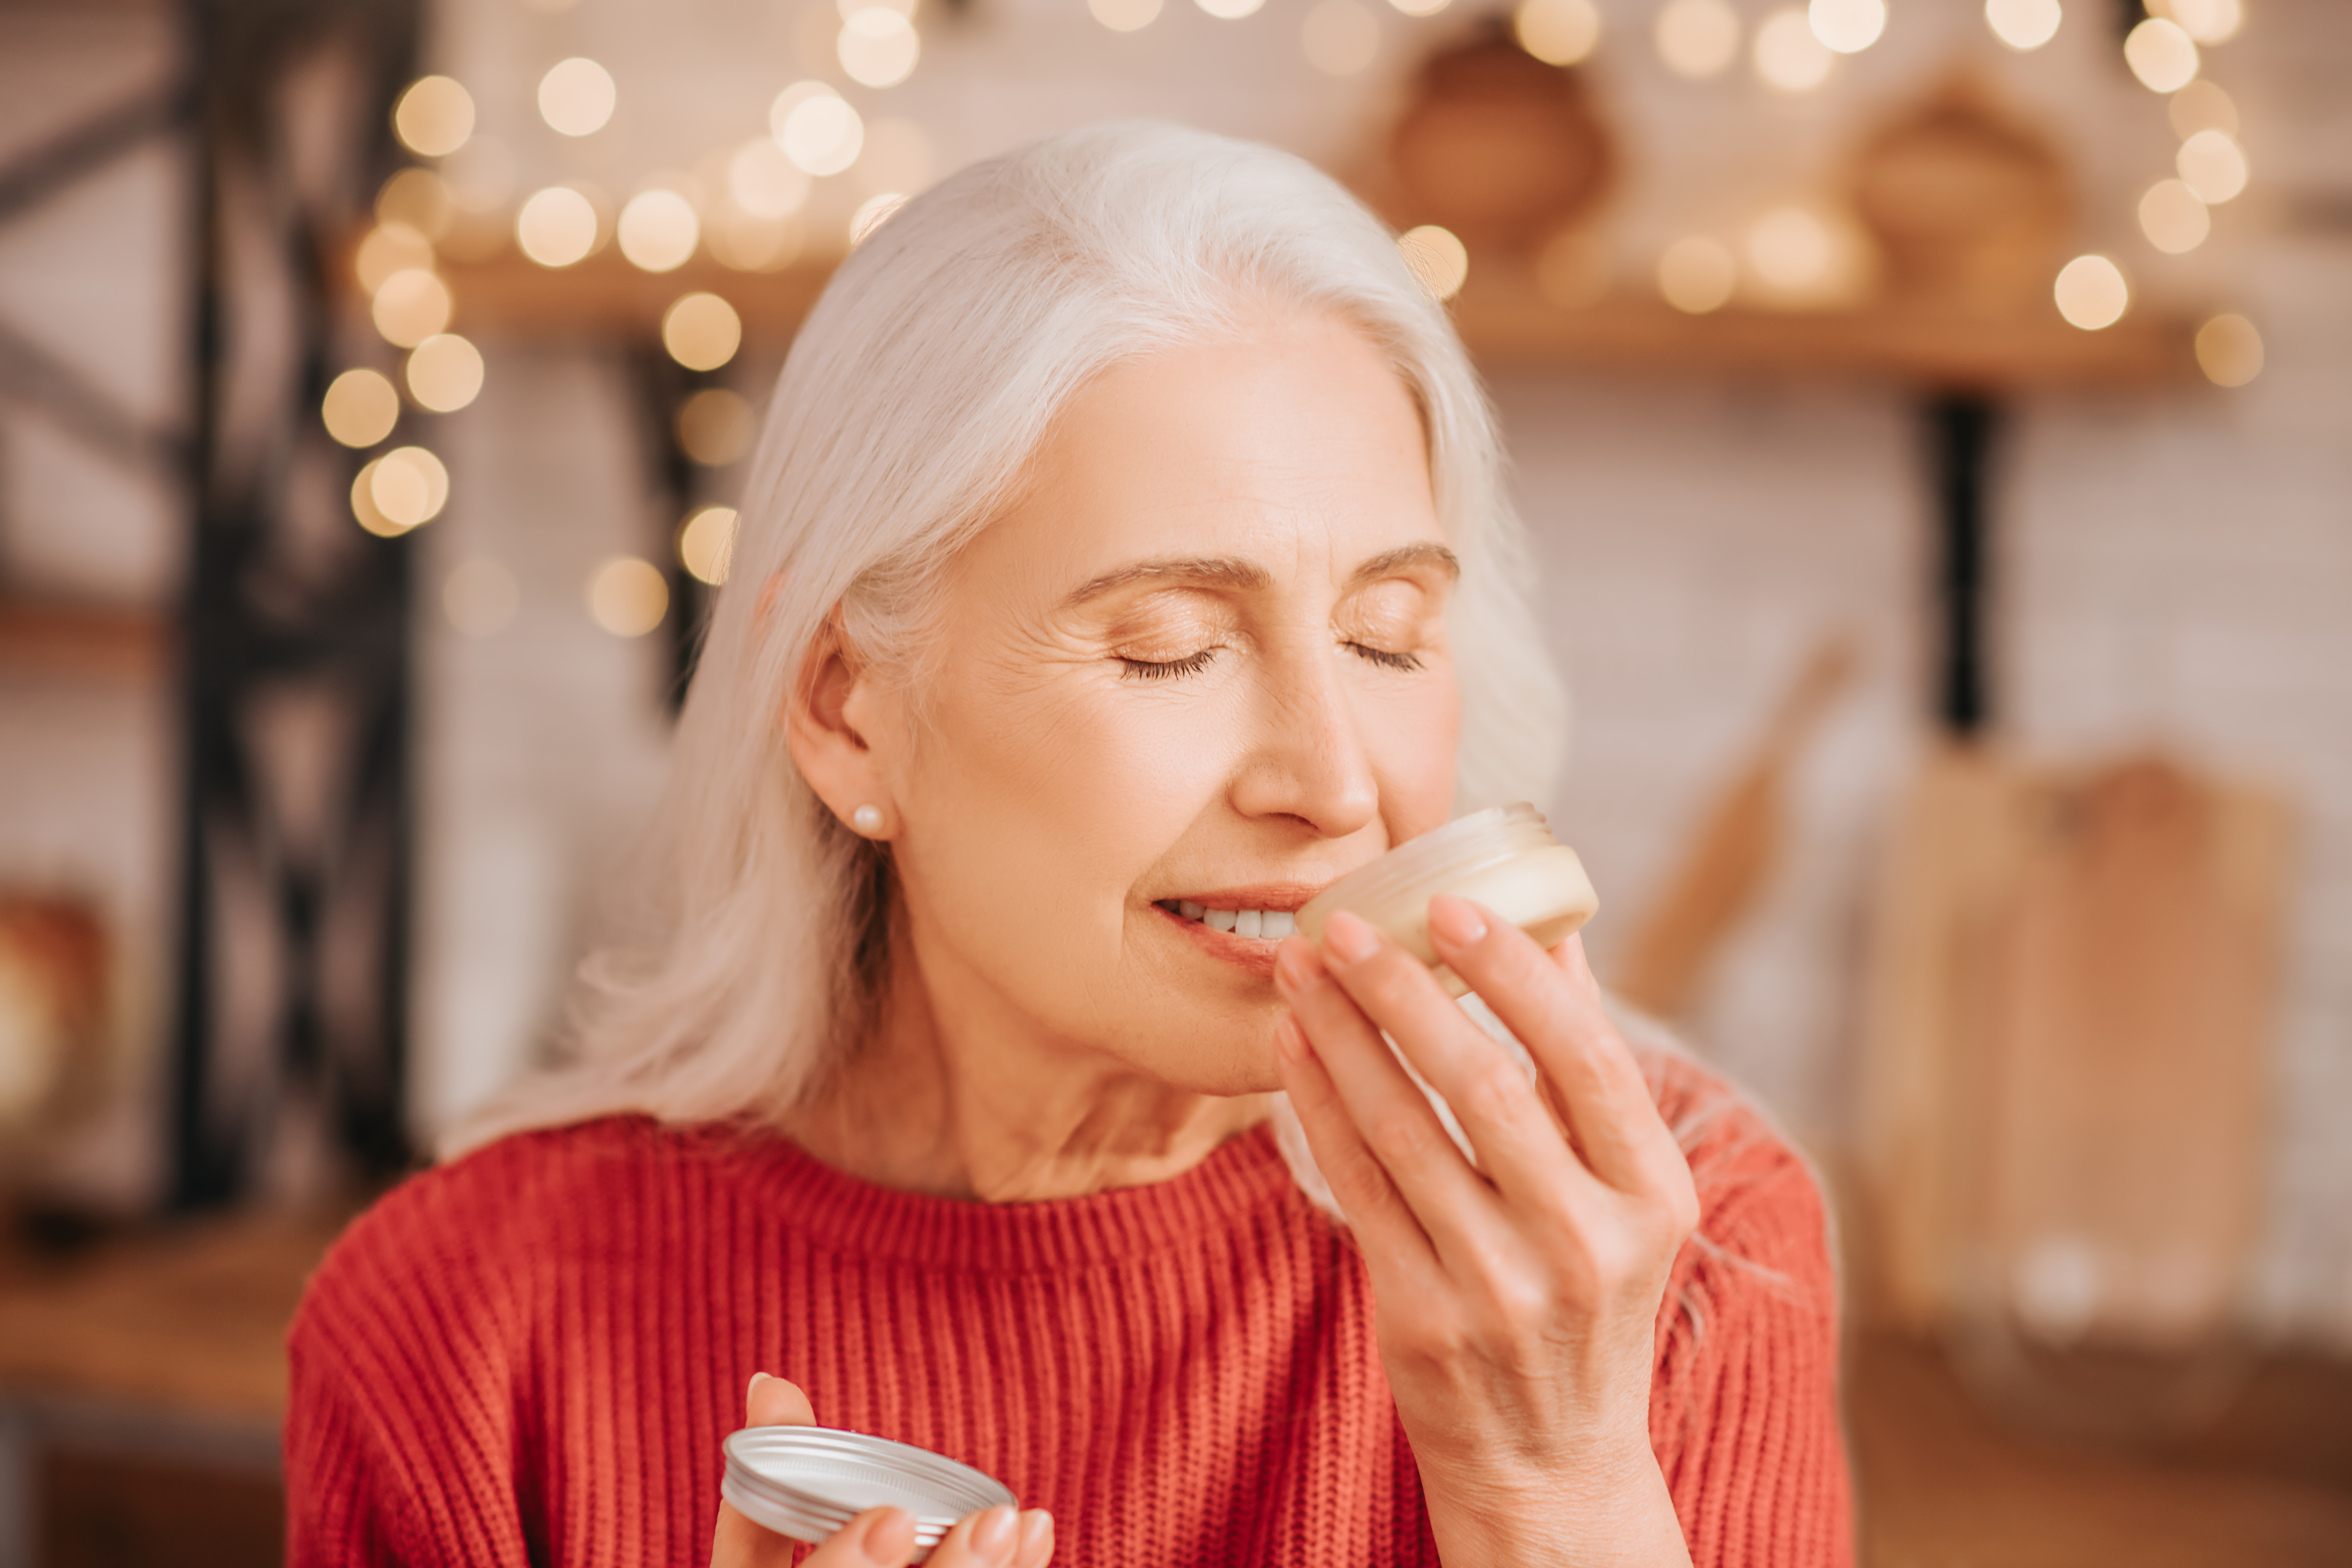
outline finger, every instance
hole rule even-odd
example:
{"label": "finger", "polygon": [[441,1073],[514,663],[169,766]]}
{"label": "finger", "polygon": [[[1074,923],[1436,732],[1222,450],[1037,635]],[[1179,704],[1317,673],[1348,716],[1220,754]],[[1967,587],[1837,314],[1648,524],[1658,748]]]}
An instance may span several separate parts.
{"label": "finger", "polygon": [[1395,1269],[1409,1279],[1429,1277],[1439,1271],[1433,1247],[1417,1217],[1351,1121],[1328,1074],[1296,1018],[1286,1016],[1277,1021],[1277,1057],[1285,1086],[1316,1162],[1377,1276]]}
{"label": "finger", "polygon": [[[1348,1120],[1391,1181],[1441,1257],[1457,1258],[1492,1241],[1499,1205],[1493,1191],[1455,1146],[1423,1090],[1411,1079],[1379,1031],[1306,941],[1286,942],[1276,959],[1276,982],[1330,1081]],[[1340,929],[1370,929],[1344,913],[1333,916]],[[1330,942],[1333,926],[1326,925],[1325,941]]]}
{"label": "finger", "polygon": [[1054,1522],[1050,1512],[1041,1509],[1032,1509],[1021,1512],[1019,1540],[1013,1560],[1014,1568],[1045,1568],[1050,1562],[1054,1548]]}
{"label": "finger", "polygon": [[[1374,1023],[1382,1027],[1424,1079],[1444,1099],[1477,1155],[1480,1170],[1513,1206],[1571,1212],[1584,1194],[1600,1195],[1594,1178],[1579,1162],[1518,1058],[1468,1018],[1420,960],[1363,921],[1335,917],[1324,934],[1330,972]],[[1452,918],[1477,928],[1475,908],[1457,900],[1433,901],[1432,921]]]}
{"label": "finger", "polygon": [[[911,1560],[917,1541],[912,1514],[897,1508],[878,1508],[858,1515],[816,1548],[805,1560],[801,1568],[901,1568]],[[714,1538],[711,1568],[789,1568],[801,1542],[760,1525],[722,1501]]]}
{"label": "finger", "polygon": [[1013,1508],[996,1507],[969,1515],[957,1522],[932,1550],[927,1561],[931,1568],[1010,1568],[1021,1540],[1021,1521]]}
{"label": "finger", "polygon": [[1622,1192],[1657,1192],[1686,1178],[1686,1165],[1658,1110],[1637,1063],[1601,1008],[1599,990],[1585,962],[1580,936],[1572,936],[1549,955],[1517,928],[1474,904],[1441,896],[1431,902],[1432,945],[1529,1051],[1556,1092],[1586,1164],[1601,1181]]}
{"label": "finger", "polygon": [[746,1426],[813,1426],[816,1424],[813,1405],[804,1392],[790,1382],[761,1372],[753,1373],[746,1391]]}

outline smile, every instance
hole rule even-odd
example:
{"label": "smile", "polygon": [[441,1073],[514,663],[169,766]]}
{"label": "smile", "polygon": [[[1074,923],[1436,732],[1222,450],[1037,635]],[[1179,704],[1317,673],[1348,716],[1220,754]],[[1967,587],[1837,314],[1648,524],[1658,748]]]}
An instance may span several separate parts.
{"label": "smile", "polygon": [[1161,900],[1156,906],[1186,921],[1202,924],[1212,930],[1244,938],[1279,940],[1295,932],[1295,917],[1290,910],[1217,909],[1187,900]]}

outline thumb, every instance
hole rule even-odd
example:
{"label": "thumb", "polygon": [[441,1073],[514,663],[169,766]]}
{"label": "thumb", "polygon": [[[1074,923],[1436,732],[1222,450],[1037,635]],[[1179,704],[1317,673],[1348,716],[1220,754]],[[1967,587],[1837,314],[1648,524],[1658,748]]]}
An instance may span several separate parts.
{"label": "thumb", "polygon": [[804,1392],[792,1382],[761,1372],[753,1373],[746,1392],[746,1426],[811,1426],[817,1424],[813,1406]]}

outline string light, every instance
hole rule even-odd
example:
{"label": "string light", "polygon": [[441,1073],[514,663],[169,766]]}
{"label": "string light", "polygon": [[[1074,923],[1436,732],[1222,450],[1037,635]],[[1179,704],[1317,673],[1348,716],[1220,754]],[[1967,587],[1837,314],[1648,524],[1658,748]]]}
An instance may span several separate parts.
{"label": "string light", "polygon": [[853,11],[845,21],[836,39],[836,54],[845,74],[864,86],[878,89],[893,86],[908,79],[919,58],[920,38],[907,16],[885,5],[868,5]]}
{"label": "string light", "polygon": [[476,110],[470,96],[463,86],[447,76],[432,75],[418,79],[404,92],[395,108],[394,117],[394,132],[403,144],[420,156],[441,157],[453,153],[466,143],[476,123]]}
{"label": "string light", "polygon": [[2215,384],[2229,388],[2244,385],[2260,374],[2265,361],[2264,346],[2257,330],[2244,316],[2226,313],[2210,320],[2200,328],[2195,340],[2195,351],[2201,369]]}
{"label": "string light", "polygon": [[392,174],[379,192],[374,210],[379,224],[401,224],[422,235],[430,243],[445,238],[456,216],[456,203],[446,183],[431,170],[412,167]]}
{"label": "string light", "polygon": [[1828,78],[1837,57],[1819,40],[1818,30],[1802,10],[1792,7],[1775,12],[1757,30],[1752,53],[1757,74],[1769,85],[1783,92],[1803,92],[1818,87]]}
{"label": "string light", "polygon": [[1397,242],[1403,259],[1425,289],[1440,301],[1453,299],[1465,283],[1470,261],[1465,245],[1453,233],[1439,225],[1423,225],[1406,231]]}
{"label": "string light", "polygon": [[616,107],[617,92],[614,79],[601,64],[590,58],[575,57],[558,63],[541,80],[536,98],[543,121],[561,134],[575,138],[589,136],[608,123]]}
{"label": "string light", "polygon": [[419,231],[404,223],[384,223],[373,227],[354,254],[353,270],[363,290],[372,297],[393,273],[406,269],[430,269],[436,261],[432,245]]}
{"label": "string light", "polygon": [[2126,37],[2125,49],[2126,61],[2135,76],[2151,91],[2168,94],[2187,86],[2198,74],[2200,63],[2198,47],[2189,34],[2174,22],[2161,17],[2151,17],[2137,24]]}
{"label": "string light", "polygon": [[2182,180],[2206,203],[2215,205],[2225,203],[2243,192],[2251,174],[2243,153],[2229,134],[2215,128],[2198,132],[2185,141],[2177,156],[2176,166]]}
{"label": "string light", "polygon": [[2226,91],[2210,79],[2202,79],[2190,83],[2172,96],[2168,105],[2168,116],[2176,134],[2185,141],[2202,130],[2217,130],[2234,138],[2241,128],[2236,106]]}
{"label": "string light", "polygon": [[1872,46],[1882,36],[1888,17],[1884,0],[1810,0],[1807,16],[1811,30],[1824,47],[1839,54],[1856,54]]}
{"label": "string light", "polygon": [[710,586],[723,585],[728,574],[738,517],[736,510],[722,506],[704,507],[691,515],[680,530],[677,543],[681,563],[691,576]]}
{"label": "string light", "polygon": [[736,149],[727,165],[727,190],[731,200],[745,213],[762,218],[782,218],[797,213],[806,203],[812,187],[809,176],[791,162],[772,137],[751,140]]}
{"label": "string light", "polygon": [[1740,33],[1739,16],[1723,0],[1673,0],[1658,12],[1654,29],[1654,44],[1664,63],[1676,74],[1694,79],[1711,77],[1727,68],[1738,53]]}
{"label": "string light", "polygon": [[1451,0],[1389,0],[1392,8],[1406,16],[1416,17],[1424,17],[1435,15],[1446,8]]}
{"label": "string light", "polygon": [[434,454],[421,447],[403,447],[364,465],[354,480],[350,498],[355,519],[369,531],[382,537],[396,537],[436,518],[445,507],[450,490],[446,469]]}
{"label": "string light", "polygon": [[808,175],[827,176],[840,173],[855,163],[863,145],[864,126],[856,111],[827,84],[805,80],[786,88],[771,107],[771,125],[775,140],[791,162]]}
{"label": "string light", "polygon": [[1834,249],[1832,236],[1820,218],[1804,208],[1791,206],[1774,209],[1759,219],[1748,231],[1743,247],[1749,265],[1765,282],[1784,292],[1799,293],[1819,286],[1828,275]]}
{"label": "string light", "polygon": [[1225,20],[1240,19],[1254,14],[1262,7],[1265,0],[1194,0],[1200,9],[1212,16]]}
{"label": "string light", "polygon": [[673,271],[691,258],[700,240],[700,221],[692,205],[677,191],[656,187],[639,192],[622,210],[615,235],[624,257],[641,270],[656,273]]}
{"label": "string light", "polygon": [[2137,212],[2143,233],[2155,247],[2168,254],[2183,254],[2199,247],[2210,234],[2210,219],[2206,204],[2183,180],[2168,179],[2154,184],[2143,195]]}
{"label": "string light", "polygon": [[375,370],[362,368],[345,371],[331,383],[321,403],[321,418],[331,438],[349,447],[361,448],[375,445],[388,436],[397,423],[400,408],[398,393],[388,379]]}
{"label": "string light", "polygon": [[1140,30],[1158,17],[1162,7],[1162,0],[1087,0],[1088,10],[1097,21],[1112,31],[1124,33]]}
{"label": "string light", "polygon": [[1522,47],[1534,57],[1554,66],[1570,66],[1588,58],[1598,46],[1602,31],[1601,16],[1591,0],[1524,0],[1514,15],[1514,33]]}
{"label": "string light", "polygon": [[402,348],[413,348],[448,326],[454,305],[446,286],[432,272],[420,268],[404,268],[389,275],[376,289],[372,304],[372,317],[378,332],[388,342]]}
{"label": "string light", "polygon": [[1676,240],[1662,253],[1656,272],[1660,292],[1669,304],[1688,314],[1706,314],[1721,308],[1732,297],[1738,276],[1737,261],[1728,248],[1712,237],[1694,236]]}
{"label": "string light", "polygon": [[2120,320],[2129,306],[2129,288],[2120,268],[2105,256],[2092,254],[2076,258],[2061,269],[2054,283],[2053,298],[2062,316],[2072,325],[2085,331],[2100,331]]}
{"label": "string light", "polygon": [[565,268],[585,258],[595,247],[600,227],[595,208],[582,192],[568,186],[552,186],[538,192],[526,200],[517,216],[516,237],[519,247],[530,260],[549,268]]}
{"label": "string light", "polygon": [[634,639],[656,629],[666,616],[669,597],[667,583],[659,570],[636,556],[609,558],[598,566],[587,584],[586,601],[591,616],[603,630],[617,637]]}
{"label": "string light", "polygon": [[411,353],[404,373],[411,395],[420,405],[435,413],[451,413],[469,405],[479,394],[485,378],[485,363],[478,348],[463,336],[444,333],[425,338]]}
{"label": "string light", "polygon": [[1328,76],[1343,77],[1358,74],[1369,67],[1379,52],[1381,26],[1374,14],[1355,0],[1323,0],[1307,12],[1301,25],[1300,40],[1304,55],[1313,68]]}
{"label": "string light", "polygon": [[2195,41],[2205,46],[2221,43],[2235,36],[2244,22],[2242,0],[2149,0],[2147,9],[2153,16],[2168,19],[2181,27]]}
{"label": "string light", "polygon": [[693,292],[680,297],[666,311],[662,326],[663,343],[674,360],[689,370],[708,372],[730,363],[740,347],[742,332],[740,318],[727,300],[709,292]]}
{"label": "string light", "polygon": [[2018,52],[2030,52],[2044,46],[2055,36],[2063,21],[2061,0],[1985,0],[1985,16],[1989,28],[2002,44]]}

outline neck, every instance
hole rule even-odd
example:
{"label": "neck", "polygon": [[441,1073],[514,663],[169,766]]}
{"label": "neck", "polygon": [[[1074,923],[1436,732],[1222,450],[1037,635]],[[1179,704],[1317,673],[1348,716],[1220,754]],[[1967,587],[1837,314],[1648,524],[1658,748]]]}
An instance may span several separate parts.
{"label": "neck", "polygon": [[786,1117],[785,1129],[810,1154],[849,1174],[894,1189],[994,1203],[1044,1201],[1166,1181],[1193,1167],[1226,1140],[1265,1119],[1266,1096],[1207,1096],[1143,1075],[1093,1047],[1044,1037],[983,994],[936,999],[908,942],[895,942],[896,958],[873,1026],[817,1099]]}

